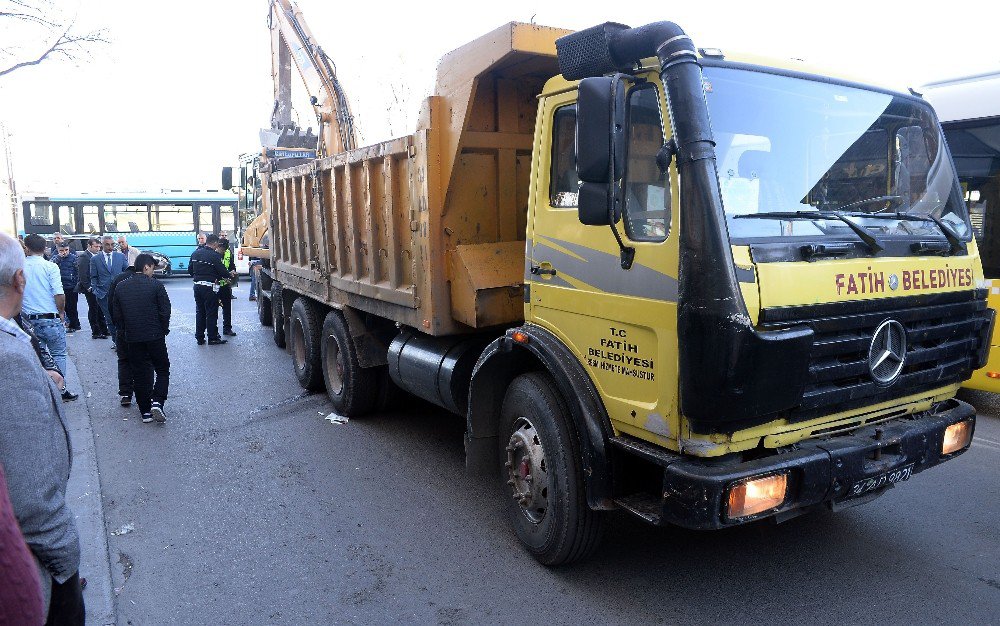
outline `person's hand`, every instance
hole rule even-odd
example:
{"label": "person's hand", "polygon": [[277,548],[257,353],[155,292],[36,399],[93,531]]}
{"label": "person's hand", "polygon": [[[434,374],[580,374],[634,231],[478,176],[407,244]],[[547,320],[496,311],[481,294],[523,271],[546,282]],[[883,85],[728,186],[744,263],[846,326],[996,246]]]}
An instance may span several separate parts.
{"label": "person's hand", "polygon": [[230,276],[235,277],[236,275],[236,271],[230,271]]}
{"label": "person's hand", "polygon": [[55,383],[58,389],[62,390],[65,384],[63,376],[59,372],[52,370],[46,370],[46,372],[49,376]]}

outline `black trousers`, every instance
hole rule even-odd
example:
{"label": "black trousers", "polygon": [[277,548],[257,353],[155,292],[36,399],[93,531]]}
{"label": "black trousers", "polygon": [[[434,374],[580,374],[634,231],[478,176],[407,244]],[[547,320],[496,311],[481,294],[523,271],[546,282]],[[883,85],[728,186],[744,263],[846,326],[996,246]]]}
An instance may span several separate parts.
{"label": "black trousers", "polygon": [[228,285],[220,288],[218,295],[221,306],[223,323],[222,324],[223,332],[232,332],[232,287]]}
{"label": "black trousers", "polygon": [[170,365],[165,338],[152,341],[127,343],[128,359],[131,371],[137,405],[142,414],[150,413],[151,402],[157,402],[164,405],[167,398],[169,385],[169,371]]}
{"label": "black trousers", "polygon": [[50,604],[46,626],[79,625],[85,625],[86,615],[85,606],[78,572],[61,585],[53,579],[50,600]]}
{"label": "black trousers", "polygon": [[124,332],[119,332],[116,339],[117,351],[118,381],[118,392],[120,396],[126,396],[131,397],[134,392],[133,372],[132,371],[129,358],[129,345],[124,336]]}
{"label": "black trousers", "polygon": [[95,295],[89,292],[85,292],[85,296],[88,308],[88,321],[93,335],[104,335],[108,334],[108,330],[102,310]]}
{"label": "black trousers", "polygon": [[78,294],[75,289],[64,289],[65,299],[65,309],[69,328],[79,330],[81,327],[78,312]]}
{"label": "black trousers", "polygon": [[196,337],[204,340],[207,329],[208,339],[219,339],[220,335],[218,327],[219,295],[212,287],[203,285],[194,285],[194,294],[196,306]]}

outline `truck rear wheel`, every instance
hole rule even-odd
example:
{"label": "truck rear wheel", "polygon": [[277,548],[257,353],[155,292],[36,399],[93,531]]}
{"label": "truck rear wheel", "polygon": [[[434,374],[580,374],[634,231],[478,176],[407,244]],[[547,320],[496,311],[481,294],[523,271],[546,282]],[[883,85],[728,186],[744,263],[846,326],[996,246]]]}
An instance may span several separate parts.
{"label": "truck rear wheel", "polygon": [[273,315],[271,302],[269,297],[264,296],[262,290],[257,297],[257,310],[259,321],[262,326],[271,326],[273,323]]}
{"label": "truck rear wheel", "polygon": [[598,547],[602,538],[604,517],[588,507],[580,460],[580,448],[567,407],[548,374],[533,372],[516,377],[508,388],[501,408],[499,442],[500,461],[503,467],[508,515],[519,540],[538,561],[546,565],[561,565],[587,557]]}
{"label": "truck rear wheel", "polygon": [[320,348],[321,332],[316,305],[304,297],[300,297],[295,300],[291,309],[290,322],[290,339],[293,364],[296,376],[301,386],[306,390],[314,391],[322,389],[324,381],[321,364],[321,352]]}
{"label": "truck rear wheel", "polygon": [[271,305],[274,343],[280,348],[285,348],[286,345],[285,340],[282,288],[280,283],[275,282],[272,287],[270,301]]}
{"label": "truck rear wheel", "polygon": [[350,336],[346,322],[341,311],[333,310],[327,314],[323,325],[321,345],[321,358],[323,375],[328,395],[338,414],[350,417],[363,415],[371,410],[379,399],[379,368],[361,368],[354,343]]}

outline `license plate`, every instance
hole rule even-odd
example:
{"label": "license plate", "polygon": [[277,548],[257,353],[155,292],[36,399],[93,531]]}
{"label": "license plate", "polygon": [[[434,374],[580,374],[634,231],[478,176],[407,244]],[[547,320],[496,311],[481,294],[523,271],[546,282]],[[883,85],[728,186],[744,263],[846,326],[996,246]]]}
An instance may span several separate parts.
{"label": "license plate", "polygon": [[909,479],[912,473],[913,463],[906,466],[872,477],[861,480],[854,484],[848,493],[848,497],[855,497],[864,495],[880,489]]}

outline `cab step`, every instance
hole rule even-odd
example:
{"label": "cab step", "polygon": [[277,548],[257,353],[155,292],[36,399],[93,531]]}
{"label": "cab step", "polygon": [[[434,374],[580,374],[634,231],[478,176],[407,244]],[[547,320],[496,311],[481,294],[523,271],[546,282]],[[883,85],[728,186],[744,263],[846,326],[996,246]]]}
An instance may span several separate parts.
{"label": "cab step", "polygon": [[646,493],[634,493],[614,500],[617,505],[628,512],[653,525],[661,525],[661,513],[663,506],[662,500],[657,498],[652,494]]}

